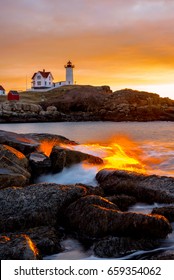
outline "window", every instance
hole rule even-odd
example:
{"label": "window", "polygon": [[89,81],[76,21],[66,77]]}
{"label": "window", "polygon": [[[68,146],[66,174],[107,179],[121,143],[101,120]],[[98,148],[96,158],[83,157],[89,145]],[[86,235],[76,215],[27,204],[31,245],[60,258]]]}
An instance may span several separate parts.
{"label": "window", "polygon": [[41,85],[41,81],[39,81],[38,80],[37,85]]}
{"label": "window", "polygon": [[47,82],[45,80],[45,85],[47,85]]}
{"label": "window", "polygon": [[39,76],[38,74],[37,79],[40,80],[41,78],[40,74]]}

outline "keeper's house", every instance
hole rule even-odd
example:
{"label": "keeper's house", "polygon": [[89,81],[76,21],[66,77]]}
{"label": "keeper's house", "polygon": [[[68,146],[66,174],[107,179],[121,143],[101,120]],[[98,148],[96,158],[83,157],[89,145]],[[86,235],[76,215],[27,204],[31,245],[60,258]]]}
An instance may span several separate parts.
{"label": "keeper's house", "polygon": [[5,95],[5,90],[0,84],[0,95]]}
{"label": "keeper's house", "polygon": [[34,74],[32,78],[32,88],[35,89],[41,89],[52,88],[53,86],[53,79],[54,79],[51,73],[52,72],[46,72],[44,68],[43,71],[39,71],[35,73]]}

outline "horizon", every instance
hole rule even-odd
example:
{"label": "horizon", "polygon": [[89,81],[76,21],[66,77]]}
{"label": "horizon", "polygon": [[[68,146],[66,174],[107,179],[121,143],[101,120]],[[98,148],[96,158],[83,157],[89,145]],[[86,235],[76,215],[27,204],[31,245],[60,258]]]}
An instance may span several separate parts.
{"label": "horizon", "polygon": [[113,91],[126,88],[130,88],[134,90],[141,90],[158,94],[162,97],[168,97],[174,100],[174,32],[173,28],[174,20],[173,15],[174,1],[166,0],[99,0],[74,0],[72,6],[72,1],[41,0],[37,1],[31,0],[1,0],[0,23],[1,27],[1,41],[0,84],[7,90],[24,90],[31,85],[31,78],[34,72],[44,69],[53,73],[56,82],[65,78],[64,65],[70,59],[75,66],[74,75],[76,84],[105,85],[109,85]]}

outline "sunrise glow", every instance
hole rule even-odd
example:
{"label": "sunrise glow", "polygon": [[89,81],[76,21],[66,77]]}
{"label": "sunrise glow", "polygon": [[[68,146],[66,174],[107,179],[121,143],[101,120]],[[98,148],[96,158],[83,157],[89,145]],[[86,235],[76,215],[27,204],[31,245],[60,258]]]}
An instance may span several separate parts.
{"label": "sunrise glow", "polygon": [[42,0],[38,1],[28,0],[24,1],[20,0],[2,0],[0,15],[1,32],[0,36],[1,42],[0,82],[7,91],[11,89],[16,90],[24,90],[31,86],[31,78],[34,72],[40,70],[45,69],[52,72],[55,81],[60,81],[65,79],[64,65],[70,58],[76,66],[74,76],[76,84],[104,85],[108,85],[114,90],[125,88],[144,90],[157,93],[163,96],[167,96],[174,99],[174,31],[173,27],[174,21],[173,13],[174,5],[173,1],[165,0],[144,0],[140,1],[134,0],[127,0],[123,1],[117,0],[72,1]]}

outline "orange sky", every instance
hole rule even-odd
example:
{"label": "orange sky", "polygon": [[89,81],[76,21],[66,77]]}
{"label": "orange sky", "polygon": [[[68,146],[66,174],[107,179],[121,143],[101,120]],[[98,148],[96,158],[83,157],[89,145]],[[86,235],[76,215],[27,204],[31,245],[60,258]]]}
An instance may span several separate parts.
{"label": "orange sky", "polygon": [[174,0],[63,0],[1,0],[0,21],[1,30],[0,35],[1,49],[0,70],[0,82],[6,90],[13,89],[22,90],[26,88],[26,75],[29,88],[32,74],[44,68],[52,73],[56,81],[65,80],[65,73],[64,64],[70,59],[75,65],[74,73],[76,84],[110,85],[113,90],[124,88],[130,88],[150,91],[174,99],[174,14]]}

